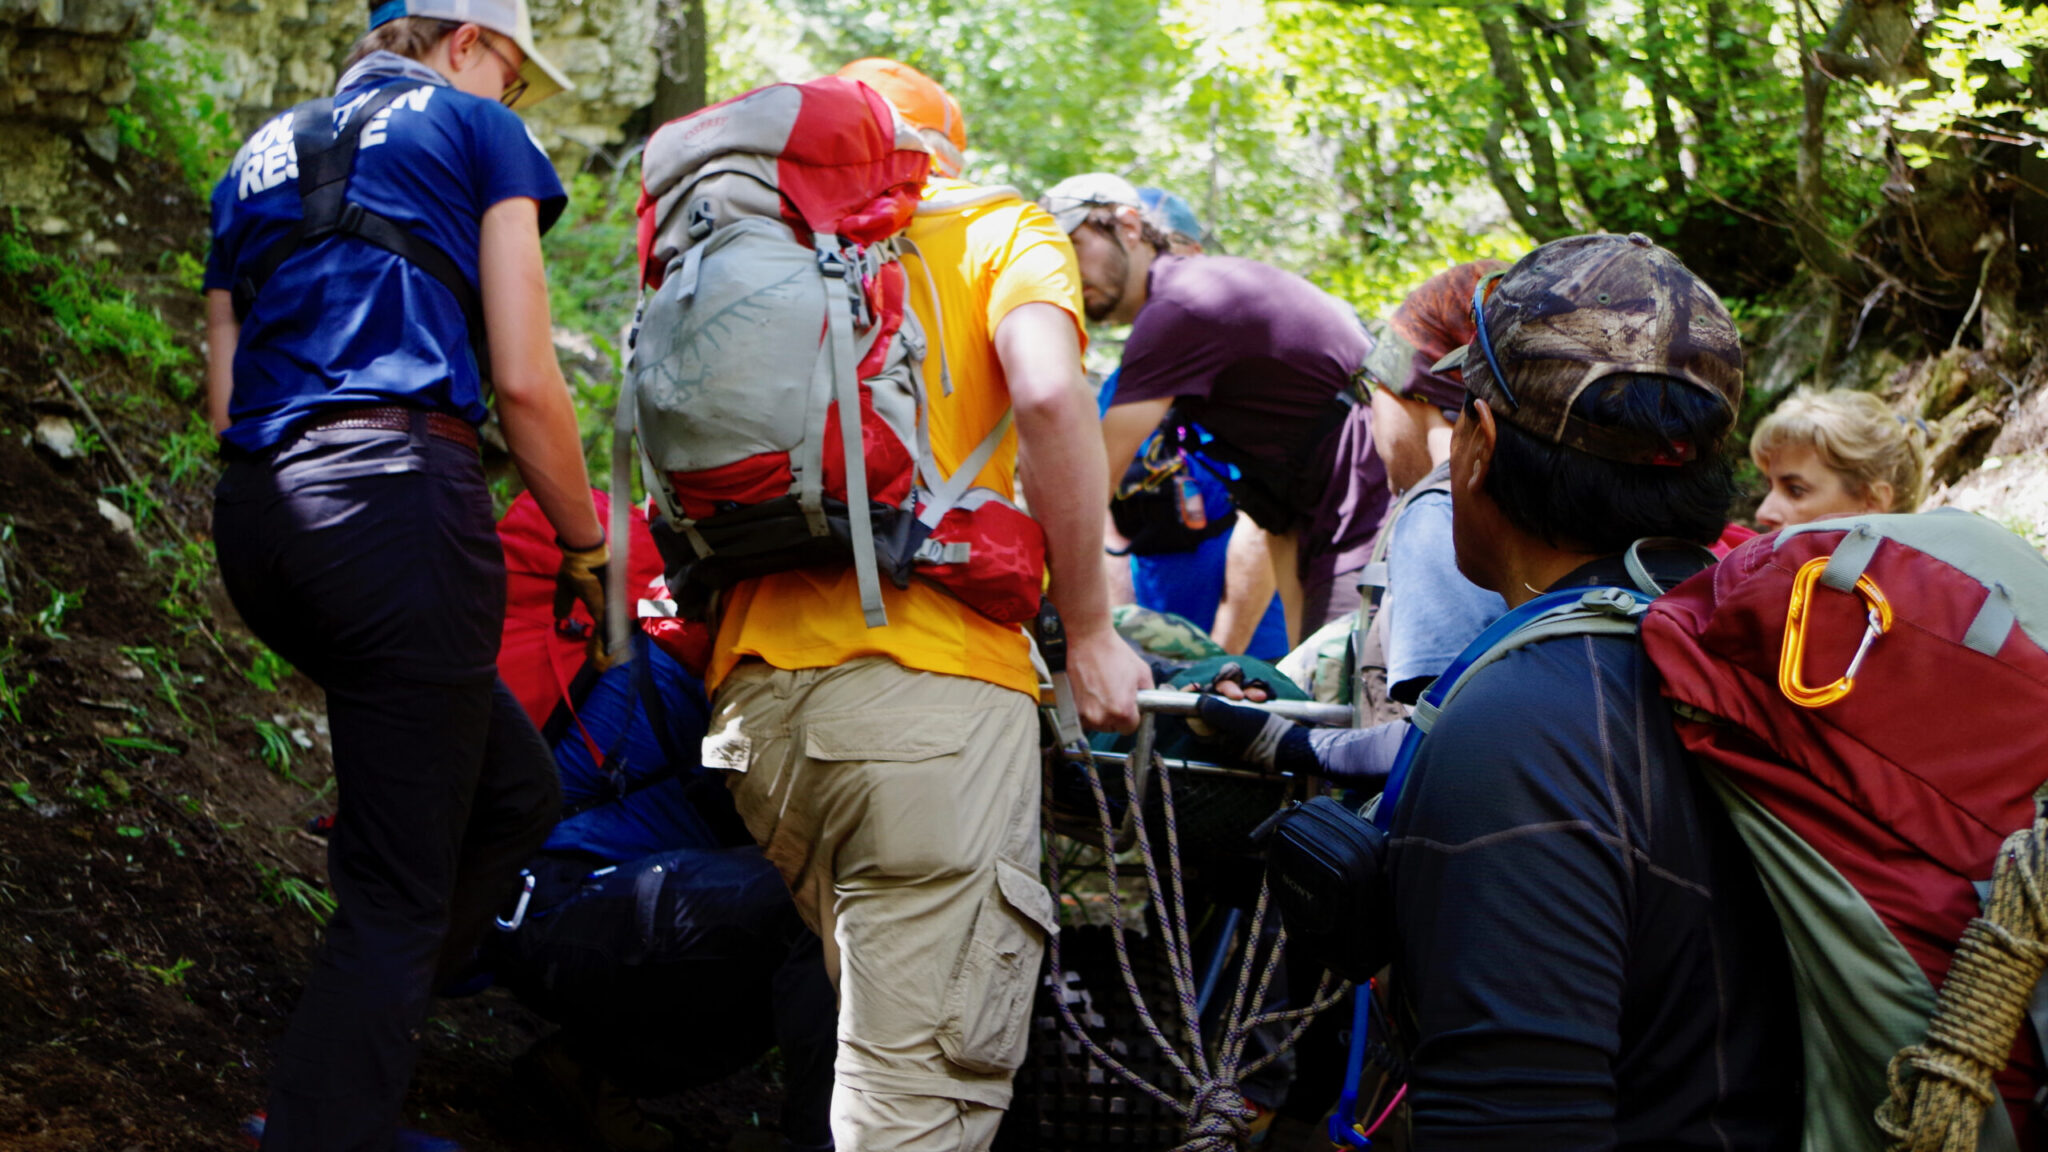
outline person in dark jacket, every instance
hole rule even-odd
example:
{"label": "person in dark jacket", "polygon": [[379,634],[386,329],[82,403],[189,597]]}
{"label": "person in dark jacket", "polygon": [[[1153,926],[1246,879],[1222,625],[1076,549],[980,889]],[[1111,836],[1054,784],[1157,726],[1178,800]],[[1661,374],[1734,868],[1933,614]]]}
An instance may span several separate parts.
{"label": "person in dark jacket", "polygon": [[[1535,642],[1480,670],[1443,709],[1392,804],[1388,864],[1394,910],[1396,1023],[1408,1037],[1414,1143],[1432,1149],[1795,1149],[1801,1114],[1798,1020],[1782,935],[1740,840],[1680,744],[1640,643],[1630,635],[1578,636]],[[1639,538],[1674,537],[1707,545],[1719,536],[1734,489],[1723,449],[1741,403],[1743,362],[1735,326],[1714,294],[1673,256],[1640,236],[1588,235],[1540,246],[1475,295],[1477,334],[1462,358],[1468,398],[1451,443],[1453,530],[1459,569],[1515,607],[1545,590],[1631,582],[1622,555]],[[1666,586],[1700,564],[1666,561],[1651,570]]]}

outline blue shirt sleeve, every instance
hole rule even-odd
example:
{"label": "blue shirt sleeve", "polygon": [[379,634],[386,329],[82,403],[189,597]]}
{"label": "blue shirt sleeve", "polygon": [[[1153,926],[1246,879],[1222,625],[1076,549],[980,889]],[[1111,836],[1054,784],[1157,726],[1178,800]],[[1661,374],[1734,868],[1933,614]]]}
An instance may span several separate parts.
{"label": "blue shirt sleeve", "polygon": [[473,104],[471,129],[477,142],[470,154],[476,166],[473,186],[480,190],[481,205],[484,210],[506,199],[525,197],[538,201],[540,230],[544,235],[560,217],[566,205],[566,196],[560,179],[544,151],[517,114],[499,104],[486,101]]}
{"label": "blue shirt sleeve", "polygon": [[1432,680],[1487,626],[1507,610],[1501,596],[1470,583],[1457,568],[1452,532],[1452,502],[1448,493],[1427,492],[1418,496],[1395,522],[1388,550],[1388,575],[1386,647],[1388,684],[1397,699],[1413,700],[1414,690],[1401,691],[1407,684]]}

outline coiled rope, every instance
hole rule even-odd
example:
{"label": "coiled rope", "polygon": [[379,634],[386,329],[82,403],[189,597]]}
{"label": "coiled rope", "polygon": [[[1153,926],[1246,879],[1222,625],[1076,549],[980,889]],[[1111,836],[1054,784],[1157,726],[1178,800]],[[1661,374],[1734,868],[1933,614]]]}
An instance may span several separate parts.
{"label": "coiled rope", "polygon": [[[1125,782],[1134,831],[1175,990],[1187,1052],[1182,1052],[1155,1018],[1130,960],[1114,847],[1116,835],[1105,790],[1091,756],[1085,770],[1101,822],[1105,871],[1112,909],[1112,935],[1119,973],[1146,1033],[1192,1092],[1187,1101],[1148,1081],[1112,1056],[1080,1023],[1066,997],[1055,997],[1062,1020],[1097,1064],[1185,1118],[1187,1138],[1174,1152],[1231,1152],[1246,1146],[1254,1113],[1238,1088],[1242,1078],[1260,1070],[1294,1045],[1314,1015],[1336,1004],[1345,987],[1326,973],[1312,1003],[1303,1009],[1262,1012],[1286,939],[1284,925],[1276,933],[1262,965],[1258,962],[1269,893],[1262,879],[1234,992],[1214,1054],[1207,1052],[1200,1019],[1171,780],[1162,761],[1151,750],[1149,715],[1135,747],[1125,763]],[[1170,888],[1163,884],[1148,830],[1138,781],[1140,764],[1148,761],[1159,788],[1165,821]],[[1265,1024],[1289,1021],[1295,1024],[1281,1044],[1247,1064],[1242,1052],[1253,1030]],[[1062,970],[1058,933],[1049,944],[1055,979]],[[1054,891],[1059,889],[1057,853],[1047,853]]]}
{"label": "coiled rope", "polygon": [[1988,905],[1966,928],[1940,993],[1925,1042],[1902,1049],[1889,1066],[1890,1095],[1875,1115],[1895,1152],[1974,1152],[1987,1109],[2000,1101],[1992,1077],[2005,1066],[2048,959],[2048,819],[2011,835],[2001,846]]}

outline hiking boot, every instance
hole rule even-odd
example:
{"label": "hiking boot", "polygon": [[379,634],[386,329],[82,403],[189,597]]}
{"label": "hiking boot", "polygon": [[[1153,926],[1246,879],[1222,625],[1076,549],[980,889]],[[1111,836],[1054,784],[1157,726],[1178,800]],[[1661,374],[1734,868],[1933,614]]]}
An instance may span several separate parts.
{"label": "hiking boot", "polygon": [[[460,1145],[453,1141],[411,1129],[399,1129],[395,1146],[396,1152],[462,1152]],[[251,1148],[259,1148],[265,1131],[267,1118],[266,1114],[259,1113],[246,1118],[241,1126],[241,1130]]]}
{"label": "hiking boot", "polygon": [[620,1089],[602,1072],[574,1058],[559,1032],[535,1044],[518,1062],[521,1075],[576,1119],[582,1130],[608,1152],[673,1152],[681,1146],[677,1135],[648,1117],[633,1097]]}

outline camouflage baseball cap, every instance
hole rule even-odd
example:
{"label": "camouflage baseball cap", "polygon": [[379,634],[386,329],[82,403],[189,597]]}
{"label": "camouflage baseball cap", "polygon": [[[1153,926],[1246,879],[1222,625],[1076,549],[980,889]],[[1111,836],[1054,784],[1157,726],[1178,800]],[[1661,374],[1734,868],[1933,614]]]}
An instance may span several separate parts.
{"label": "camouflage baseball cap", "polygon": [[1476,331],[1471,342],[1438,362],[1436,370],[1461,366],[1465,388],[1490,404],[1498,417],[1548,441],[1619,462],[1677,466],[1698,457],[1701,445],[1654,438],[1592,423],[1571,412],[1580,397],[1604,379],[1628,373],[1679,379],[1721,401],[1733,418],[1741,402],[1743,357],[1735,324],[1715,293],[1671,254],[1641,235],[1594,234],[1553,241],[1531,252],[1498,278],[1481,280],[1473,297]]}

